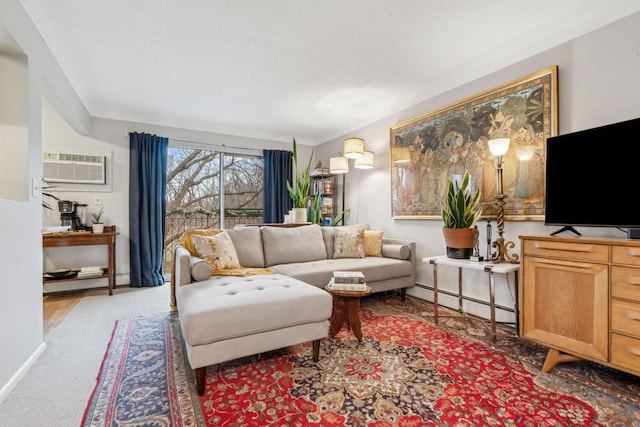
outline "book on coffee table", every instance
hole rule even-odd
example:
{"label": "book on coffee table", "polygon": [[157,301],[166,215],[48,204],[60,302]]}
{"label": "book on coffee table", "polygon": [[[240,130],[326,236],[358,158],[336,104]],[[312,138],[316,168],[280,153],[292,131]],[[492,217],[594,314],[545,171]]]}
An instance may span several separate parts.
{"label": "book on coffee table", "polygon": [[334,271],[333,275],[333,279],[335,284],[364,284],[365,280],[364,276],[362,272],[352,271]]}
{"label": "book on coffee table", "polygon": [[346,291],[366,291],[367,287],[366,283],[335,283],[334,278],[332,278],[329,282],[327,286],[327,290]]}

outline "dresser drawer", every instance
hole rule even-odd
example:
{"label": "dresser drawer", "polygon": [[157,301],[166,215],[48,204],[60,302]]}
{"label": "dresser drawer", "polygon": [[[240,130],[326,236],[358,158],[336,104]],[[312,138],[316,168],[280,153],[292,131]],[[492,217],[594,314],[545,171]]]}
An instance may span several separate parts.
{"label": "dresser drawer", "polygon": [[611,271],[611,296],[615,298],[622,298],[632,300],[640,303],[640,268],[612,266]]}
{"label": "dresser drawer", "polygon": [[640,303],[634,303],[616,300],[611,300],[611,330],[614,331],[632,335],[640,339]]}
{"label": "dresser drawer", "polygon": [[615,246],[615,245],[611,247],[612,253],[612,263],[617,264],[622,264],[632,266],[636,266],[640,267],[640,247],[624,246]]}
{"label": "dresser drawer", "polygon": [[611,358],[610,362],[614,365],[630,370],[636,375],[640,375],[640,339],[632,338],[616,334],[611,334],[611,350],[610,352]]}
{"label": "dresser drawer", "polygon": [[604,244],[555,241],[531,240],[525,240],[523,243],[523,256],[533,256],[558,259],[572,260],[584,262],[590,262],[607,263],[609,260],[609,246]]}

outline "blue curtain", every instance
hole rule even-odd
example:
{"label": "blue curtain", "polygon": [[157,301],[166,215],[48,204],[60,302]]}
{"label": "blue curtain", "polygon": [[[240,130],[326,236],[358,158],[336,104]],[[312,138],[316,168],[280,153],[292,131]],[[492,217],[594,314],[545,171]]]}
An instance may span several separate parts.
{"label": "blue curtain", "polygon": [[263,220],[264,223],[280,223],[284,221],[284,216],[293,206],[287,190],[286,183],[288,181],[292,183],[292,158],[293,154],[291,151],[273,150],[263,150],[264,167],[263,188],[264,199]]}
{"label": "blue curtain", "polygon": [[163,273],[164,223],[166,207],[165,197],[167,154],[168,150],[168,138],[142,133],[130,133],[130,162],[129,207],[130,259],[130,286],[135,287],[159,286],[164,283]]}

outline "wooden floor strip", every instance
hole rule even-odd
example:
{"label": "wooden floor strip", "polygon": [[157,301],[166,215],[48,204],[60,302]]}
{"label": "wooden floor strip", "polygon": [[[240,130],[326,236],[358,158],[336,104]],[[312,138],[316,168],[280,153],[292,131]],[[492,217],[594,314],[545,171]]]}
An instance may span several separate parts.
{"label": "wooden floor strip", "polygon": [[80,300],[84,296],[87,291],[81,291],[67,292],[52,294],[50,294],[43,296],[43,332],[45,336],[56,326],[63,320],[70,311]]}

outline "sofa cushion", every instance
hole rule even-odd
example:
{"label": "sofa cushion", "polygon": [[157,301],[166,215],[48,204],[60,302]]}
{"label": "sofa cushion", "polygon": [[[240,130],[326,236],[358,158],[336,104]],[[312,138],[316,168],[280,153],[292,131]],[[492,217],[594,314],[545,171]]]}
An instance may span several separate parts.
{"label": "sofa cushion", "polygon": [[213,270],[211,265],[206,261],[196,256],[192,256],[190,259],[190,272],[191,276],[194,281],[202,281],[207,279],[211,277]]}
{"label": "sofa cushion", "polygon": [[262,226],[261,229],[265,260],[265,267],[277,264],[292,262],[299,262],[312,261],[322,259],[326,259],[327,255],[322,233],[320,225],[315,224],[289,228]]}
{"label": "sofa cushion", "polygon": [[332,306],[332,297],[326,292],[294,278],[276,274],[238,278],[223,276],[213,277],[208,281],[194,283],[180,289],[180,294],[177,300],[184,339],[191,346],[208,344],[214,342],[315,322],[326,321],[331,316]]}
{"label": "sofa cushion", "polygon": [[182,236],[180,241],[180,245],[186,248],[192,256],[197,256],[197,252],[193,243],[192,236],[194,235],[207,236],[211,236],[216,235],[224,231],[220,229],[192,229],[184,232]]}
{"label": "sofa cushion", "polygon": [[196,249],[198,256],[206,261],[212,266],[214,274],[216,270],[225,269],[234,269],[240,267],[238,256],[232,241],[227,232],[224,231],[213,236],[192,235],[192,240]]}
{"label": "sofa cushion", "polygon": [[259,268],[265,267],[265,261],[260,227],[250,226],[248,227],[242,227],[227,231],[232,241],[237,252],[240,264],[244,267]]}
{"label": "sofa cushion", "polygon": [[382,243],[383,231],[378,231],[364,230],[364,248],[365,256],[369,256],[382,257]]}
{"label": "sofa cushion", "polygon": [[334,246],[334,230],[338,227],[326,226],[322,226],[321,229],[326,249],[327,257],[329,259],[333,258]]}
{"label": "sofa cushion", "polygon": [[321,227],[325,244],[327,251],[327,258],[329,259],[333,258],[334,254],[334,230],[341,228],[363,228],[365,231],[370,229],[369,224],[359,224],[340,226],[329,226]]}
{"label": "sofa cushion", "polygon": [[403,260],[408,260],[411,255],[411,249],[408,245],[394,244],[383,244],[382,247],[382,256],[392,258]]}
{"label": "sofa cushion", "polygon": [[334,250],[333,257],[334,259],[343,258],[362,258],[365,256],[364,247],[364,228],[353,228],[339,227],[334,232]]}
{"label": "sofa cushion", "polygon": [[311,262],[285,264],[275,265],[271,267],[279,273],[288,276],[298,279],[318,287],[324,288],[329,282],[333,275],[333,271],[359,271],[364,273],[366,283],[371,283],[386,280],[412,276],[414,268],[410,261],[383,257],[366,257],[364,258],[352,258],[330,259],[319,260]]}

